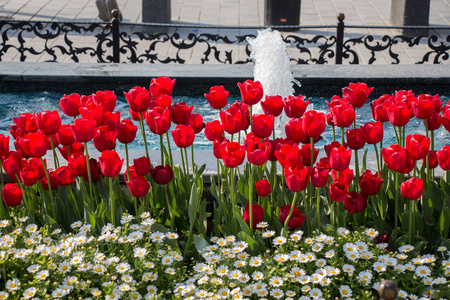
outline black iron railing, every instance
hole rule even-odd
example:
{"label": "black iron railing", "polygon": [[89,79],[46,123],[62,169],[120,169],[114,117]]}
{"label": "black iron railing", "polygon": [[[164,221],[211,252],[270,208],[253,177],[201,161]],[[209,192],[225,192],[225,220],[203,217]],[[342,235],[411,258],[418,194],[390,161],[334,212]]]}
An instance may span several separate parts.
{"label": "black iron railing", "polygon": [[[265,28],[258,26],[243,27],[231,26],[214,26],[120,22],[118,18],[114,18],[111,23],[49,22],[0,20],[1,41],[0,46],[0,61],[11,59],[26,61],[32,56],[40,56],[41,60],[58,62],[66,60],[77,62],[93,59],[101,63],[186,63],[191,51],[198,50],[197,61],[190,60],[190,62],[204,64],[212,61],[225,64],[243,64],[251,62],[249,46],[246,39],[256,37],[253,33],[230,36],[212,33],[191,32],[183,34],[181,28],[190,28],[201,31],[212,29],[216,31],[245,31]],[[449,59],[450,39],[450,26],[352,26],[344,24],[344,15],[339,13],[337,26],[272,26],[272,28],[290,32],[283,32],[284,41],[291,45],[290,52],[292,62],[298,64],[314,64],[341,63],[358,64],[363,62],[360,55],[364,55],[368,64],[374,63],[379,55],[384,55],[393,64],[399,64],[402,51],[416,47],[420,53],[415,63],[419,64],[428,63],[437,64]],[[376,36],[372,35],[351,36],[345,32],[352,29],[387,30],[394,29],[403,30],[406,34]],[[330,35],[324,34],[311,36],[302,33],[314,30],[328,31]],[[231,48],[235,45],[241,46],[244,53],[238,51]],[[149,33],[156,28],[168,32]],[[438,33],[431,36],[430,32]]]}

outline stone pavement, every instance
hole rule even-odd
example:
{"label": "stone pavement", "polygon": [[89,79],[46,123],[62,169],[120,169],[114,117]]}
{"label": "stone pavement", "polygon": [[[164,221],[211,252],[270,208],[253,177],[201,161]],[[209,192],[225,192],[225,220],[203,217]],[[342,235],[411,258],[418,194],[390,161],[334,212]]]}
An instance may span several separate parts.
{"label": "stone pavement", "polygon": [[[171,0],[172,12],[172,23],[179,24],[224,25],[239,26],[264,26],[264,0]],[[391,2],[396,0],[301,0],[301,25],[336,25],[336,13],[344,12],[346,25],[391,25],[389,20]],[[94,0],[0,0],[0,19],[8,18],[14,20],[102,22],[98,17],[98,11]],[[429,21],[431,25],[450,25],[450,0],[431,0],[430,16]],[[142,0],[117,0],[124,18],[123,22],[141,22]],[[401,64],[408,63],[413,63],[423,56],[424,50],[419,47],[409,48],[402,45],[398,45]],[[248,34],[256,34],[257,30],[228,30],[200,29],[196,32],[192,29],[176,28],[169,32],[177,31],[181,34],[208,32],[233,35]],[[397,30],[377,29],[350,29],[346,28],[346,37],[356,37],[365,34],[370,34],[379,37],[385,34],[392,35],[399,34]],[[295,33],[304,38],[309,38],[315,35],[335,35],[335,29],[308,29]],[[387,53],[377,56],[376,64],[391,64],[392,60]],[[20,59],[18,53],[8,53],[0,58],[4,61],[16,61]],[[192,50],[186,59],[186,63],[200,63],[194,59],[201,55]],[[88,44],[95,40],[92,36],[83,36],[78,39],[77,44]],[[363,49],[358,49],[362,64],[366,63],[371,53],[363,53]],[[239,52],[242,57],[246,56],[243,46],[232,46]],[[49,58],[28,56],[30,60],[43,61]],[[161,47],[161,51],[174,52],[168,44],[166,48]],[[437,35],[447,36],[450,32],[440,30]],[[85,62],[95,62],[96,58],[87,58]],[[289,49],[289,54],[294,55],[293,49]]]}

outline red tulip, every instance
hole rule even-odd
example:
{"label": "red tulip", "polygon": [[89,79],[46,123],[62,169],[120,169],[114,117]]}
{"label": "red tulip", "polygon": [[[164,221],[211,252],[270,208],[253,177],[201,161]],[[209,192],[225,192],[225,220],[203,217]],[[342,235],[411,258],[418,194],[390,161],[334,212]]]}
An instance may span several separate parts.
{"label": "red tulip", "polygon": [[205,124],[203,121],[203,117],[198,113],[191,113],[189,119],[188,123],[192,128],[194,130],[195,134],[197,134],[201,132],[205,126]]}
{"label": "red tulip", "polygon": [[331,170],[331,167],[329,161],[330,161],[329,157],[323,157],[316,163],[316,167],[325,169],[330,170]]}
{"label": "red tulip", "polygon": [[223,129],[222,125],[219,120],[214,120],[214,121],[206,123],[205,128],[205,132],[204,132],[206,137],[209,141],[213,141],[218,138],[223,136]]}
{"label": "red tulip", "polygon": [[326,127],[325,119],[325,115],[312,110],[310,110],[305,113],[303,117],[303,128],[306,134],[311,137],[316,138],[320,136],[324,131]]}
{"label": "red tulip", "polygon": [[267,162],[270,154],[270,149],[271,145],[270,142],[265,141],[260,143],[256,143],[250,139],[246,139],[247,154],[247,158],[250,163],[254,165],[262,165]]}
{"label": "red tulip", "polygon": [[120,117],[121,113],[119,112],[104,112],[103,119],[103,125],[110,126],[108,127],[116,128],[117,126],[120,122]]}
{"label": "red tulip", "polygon": [[295,166],[302,163],[302,154],[297,144],[285,144],[281,145],[281,143],[276,151],[275,149],[275,155],[278,161],[283,168],[285,168],[289,166]]}
{"label": "red tulip", "polygon": [[170,96],[172,93],[173,88],[176,81],[175,79],[169,79],[171,78],[164,76],[163,76],[156,78],[152,78],[150,85],[150,92],[153,98],[154,99],[158,98],[160,95],[165,94]]}
{"label": "red tulip", "polygon": [[254,115],[253,116],[252,131],[254,135],[260,138],[267,138],[272,134],[273,130],[274,120],[274,116],[272,115],[260,114],[261,115],[256,114]]}
{"label": "red tulip", "polygon": [[355,121],[356,115],[354,108],[351,104],[342,100],[335,100],[330,103],[327,102],[330,112],[332,115],[335,126],[340,127],[347,127],[351,125]]}
{"label": "red tulip", "polygon": [[328,182],[329,169],[322,168],[314,167],[311,176],[311,182],[314,187],[319,188],[325,186]]}
{"label": "red tulip", "polygon": [[40,178],[45,177],[45,172],[44,166],[45,164],[45,169],[46,167],[46,159],[43,160],[44,162],[44,165],[43,165],[41,160],[38,158],[29,158],[27,162],[28,166],[31,167],[37,171],[37,172],[38,179],[42,179]]}
{"label": "red tulip", "polygon": [[357,82],[359,83],[350,83],[349,86],[342,89],[343,93],[343,97],[348,99],[349,103],[354,107],[359,108],[363,106],[367,101],[370,94],[373,91],[374,87],[368,88],[365,83]]}
{"label": "red tulip", "polygon": [[116,145],[116,141],[118,134],[118,133],[117,129],[111,129],[110,127],[106,126],[101,126],[97,128],[96,128],[94,132],[93,142],[96,149],[100,152],[102,152],[108,150],[114,150]]}
{"label": "red tulip", "polygon": [[136,177],[132,177],[130,180],[126,181],[127,186],[132,196],[137,198],[146,196],[150,188],[150,183],[142,176],[138,176]]}
{"label": "red tulip", "polygon": [[442,116],[438,115],[440,116],[438,118],[440,123],[444,126],[446,130],[450,132],[450,104],[446,104],[442,109]]}
{"label": "red tulip", "polygon": [[358,150],[363,148],[365,144],[365,138],[364,131],[361,129],[347,129],[346,132],[347,140],[347,144],[349,148],[354,150]]}
{"label": "red tulip", "polygon": [[38,179],[38,171],[32,167],[28,166],[26,166],[21,169],[19,174],[20,180],[24,185],[28,186],[32,186],[36,184]]}
{"label": "red tulip", "polygon": [[301,118],[306,110],[307,107],[309,103],[309,100],[305,101],[304,100],[302,95],[300,95],[295,97],[293,96],[289,96],[288,98],[284,98],[283,101],[284,108],[286,115],[290,118]]}
{"label": "red tulip", "polygon": [[158,98],[154,99],[150,104],[149,108],[150,110],[158,106],[161,106],[165,108],[170,108],[172,105],[172,97],[168,95],[164,94],[160,95],[159,94]]}
{"label": "red tulip", "polygon": [[[101,167],[99,163],[93,158],[90,158],[89,163],[90,170],[91,176],[91,182],[94,183],[98,182],[101,179],[102,175]],[[83,178],[85,182],[89,182],[89,178],[87,172],[83,176]]]}
{"label": "red tulip", "polygon": [[189,122],[189,118],[194,107],[192,105],[191,107],[187,106],[185,102],[179,102],[181,103],[176,103],[172,105],[171,110],[171,121],[178,125],[182,124],[185,125]]}
{"label": "red tulip", "polygon": [[[252,221],[253,229],[256,229],[256,225],[261,222],[263,221],[263,213],[264,215],[263,209],[260,205],[256,204],[252,204]],[[247,204],[244,211],[243,216],[244,221],[250,226],[250,214],[249,203],[247,203]]]}
{"label": "red tulip", "polygon": [[120,160],[120,158],[118,154],[114,151],[109,150],[104,150],[99,158],[99,161],[101,169],[101,171],[104,176],[113,178],[119,175],[120,172],[124,161],[124,159]]}
{"label": "red tulip", "polygon": [[400,191],[403,197],[408,199],[411,200],[418,200],[422,195],[424,190],[423,187],[423,180],[419,178],[413,177],[410,179],[405,181],[401,183]]}
{"label": "red tulip", "polygon": [[212,108],[217,109],[221,109],[225,107],[227,105],[228,101],[229,91],[226,91],[223,86],[214,86],[210,88],[209,94],[204,94],[205,97]]}
{"label": "red tulip", "polygon": [[[429,167],[431,169],[433,169],[437,167],[438,165],[437,155],[437,151],[430,151],[432,150],[428,151]],[[426,158],[425,156],[422,160],[422,162],[425,166],[426,164]]]}
{"label": "red tulip", "polygon": [[283,109],[283,100],[281,96],[266,96],[264,101],[261,101],[260,103],[264,113],[268,115],[272,115],[276,117],[280,115],[282,113]]}
{"label": "red tulip", "polygon": [[450,145],[445,145],[441,150],[437,151],[437,159],[440,167],[444,170],[450,170]]}
{"label": "red tulip", "polygon": [[59,186],[64,186],[71,185],[75,180],[75,175],[71,169],[67,166],[62,166],[54,170],[53,174]]}
{"label": "red tulip", "polygon": [[11,207],[20,205],[22,201],[23,197],[23,195],[21,190],[17,184],[12,183],[8,183],[3,187],[2,194],[3,201],[6,205]]}
{"label": "red tulip", "polygon": [[223,158],[221,156],[220,146],[221,148],[222,143],[228,143],[229,141],[224,137],[218,137],[220,138],[216,138],[213,143],[213,152],[214,156],[218,159],[219,159]]}
{"label": "red tulip", "polygon": [[242,130],[244,129],[245,120],[244,119],[244,112],[240,109],[243,108],[249,108],[246,106],[247,107],[242,107],[239,105],[233,105],[226,110],[220,112],[220,117],[222,124],[223,128],[227,133],[232,134],[237,133]]}
{"label": "red tulip", "polygon": [[331,126],[335,126],[335,125],[332,114],[329,111],[326,115],[326,123]]}
{"label": "red tulip", "polygon": [[134,159],[134,169],[137,175],[144,176],[145,176],[150,172],[151,164],[150,160],[149,158],[144,156],[137,159]]}
{"label": "red tulip", "polygon": [[372,115],[374,120],[377,121],[381,122],[385,122],[389,121],[388,114],[388,108],[391,104],[393,102],[392,97],[393,96],[389,95],[386,94],[371,102],[370,105],[372,109]]}
{"label": "red tulip", "polygon": [[[302,163],[306,166],[312,166],[311,163],[311,144],[306,144],[302,146],[301,151],[302,159]],[[317,157],[319,153],[319,149],[318,151],[314,146],[313,148],[313,156],[312,163],[313,165],[316,161]]]}
{"label": "red tulip", "polygon": [[160,107],[155,107],[155,108],[146,112],[146,122],[151,132],[160,135],[165,134],[170,128],[171,124],[170,115],[170,111],[168,108],[164,108],[159,106]]}
{"label": "red tulip", "polygon": [[75,176],[83,176],[88,173],[87,172],[87,165],[86,158],[83,154],[78,152],[70,155],[68,161],[68,166],[70,167],[73,172]]}
{"label": "red tulip", "polygon": [[382,141],[383,137],[383,126],[382,122],[378,121],[379,122],[369,122],[360,127],[363,130],[365,139],[368,145],[369,144],[376,144]]}
{"label": "red tulip", "polygon": [[103,118],[104,112],[103,105],[101,104],[97,105],[92,102],[90,102],[85,106],[80,108],[80,112],[83,119],[87,119],[94,120],[95,122],[95,126],[97,127],[102,125],[103,123]]}
{"label": "red tulip", "polygon": [[[428,130],[437,130],[439,129],[441,125],[439,117],[440,116],[436,113],[434,113],[430,118],[426,119],[427,124],[428,128]],[[424,120],[424,127],[425,125],[425,118]]]}
{"label": "red tulip", "polygon": [[397,102],[389,107],[388,110],[388,117],[391,124],[395,126],[404,126],[409,122],[410,118],[410,112],[406,105],[403,103],[399,103]]}
{"label": "red tulip", "polygon": [[405,90],[401,90],[403,91],[396,91],[395,93],[394,102],[394,106],[398,104],[403,105],[409,110],[410,114],[410,118],[414,118],[414,114],[412,110],[412,103],[416,102],[418,100],[415,96],[413,92],[411,90],[407,91]]}
{"label": "red tulip", "polygon": [[95,127],[96,127],[96,121],[87,119],[75,119],[74,124],[71,124],[71,128],[73,132],[76,141],[82,143],[88,142],[93,139]]}
{"label": "red tulip", "polygon": [[[439,106],[439,97],[438,95],[432,96],[428,94],[421,94],[417,99],[417,101],[416,101],[411,104],[412,110],[415,116],[419,119],[427,119],[431,117],[436,113],[435,108],[436,110],[436,106]],[[442,101],[440,104],[442,105]],[[439,113],[439,108],[438,111]]]}
{"label": "red tulip", "polygon": [[267,179],[262,179],[258,181],[255,181],[255,185],[257,194],[262,197],[268,196],[271,192],[271,188],[270,183]]}
{"label": "red tulip", "polygon": [[312,170],[311,166],[306,168],[303,164],[299,164],[294,166],[288,166],[284,169],[284,173],[286,181],[286,184],[289,189],[294,192],[299,192],[305,189],[309,182],[311,177]]}
{"label": "red tulip", "polygon": [[119,141],[123,144],[128,144],[134,141],[135,138],[137,133],[138,127],[134,125],[134,124],[131,120],[127,119],[123,119],[120,123],[117,124],[117,137]]}
{"label": "red tulip", "polygon": [[244,160],[245,156],[245,146],[243,146],[236,142],[230,142],[226,143],[222,143],[220,146],[220,154],[222,159],[225,166],[229,168],[234,168],[242,164]]}
{"label": "red tulip", "polygon": [[388,168],[394,171],[402,173],[408,173],[413,170],[414,166],[414,162],[409,156],[407,149],[395,144],[381,150],[381,152],[384,160]]}
{"label": "red tulip", "polygon": [[174,174],[172,169],[169,165],[161,166],[163,165],[159,165],[152,169],[150,170],[153,179],[157,184],[162,185],[168,184],[173,178]]}
{"label": "red tulip", "polygon": [[142,87],[135,87],[130,90],[129,91],[128,93],[124,92],[125,97],[130,107],[130,109],[136,112],[145,112],[149,107],[151,99],[151,97],[149,92],[146,88]]}
{"label": "red tulip", "polygon": [[[324,145],[324,149],[326,153],[327,157],[330,157],[331,153],[331,151],[333,148],[340,147],[342,146],[340,142],[336,141],[334,141],[327,145]],[[347,144],[344,144],[343,147],[346,148],[347,146]]]}
{"label": "red tulip", "polygon": [[377,194],[381,186],[384,181],[380,176],[378,172],[377,171],[374,175],[369,169],[366,169],[359,178],[359,185],[360,187],[362,192],[367,195],[373,195]]}
{"label": "red tulip", "polygon": [[[288,223],[290,230],[293,230],[302,226],[306,218],[296,206],[294,206],[293,213]],[[291,208],[291,203],[280,208],[280,220],[281,224],[284,224],[290,212]]]}
{"label": "red tulip", "polygon": [[[135,112],[130,109],[128,109],[129,112],[132,120],[136,121],[140,121],[141,117],[141,114],[139,112]],[[146,117],[146,113],[145,112],[143,113],[142,114],[143,119],[147,118]]]}
{"label": "red tulip", "polygon": [[351,160],[352,150],[350,149],[347,150],[346,148],[341,146],[342,147],[336,147],[331,150],[330,157],[330,165],[333,170],[339,171],[343,171],[348,168],[349,165]]}
{"label": "red tulip", "polygon": [[247,80],[243,83],[238,83],[239,88],[241,93],[241,97],[244,103],[248,105],[252,105],[256,104],[262,99],[263,95],[263,88],[260,82],[256,81]]}
{"label": "red tulip", "polygon": [[22,129],[24,135],[28,133],[37,132],[38,130],[38,126],[36,116],[30,113],[23,113],[17,118],[18,117],[13,117],[13,122]]}
{"label": "red tulip", "polygon": [[352,191],[345,197],[344,202],[344,208],[351,214],[353,214],[361,212],[365,210],[367,206],[367,197],[366,195],[362,193],[358,193],[354,191]]}
{"label": "red tulip", "polygon": [[2,134],[0,134],[0,160],[3,160],[3,158],[9,151],[9,145],[10,137]]}
{"label": "red tulip", "polygon": [[[74,143],[68,146],[60,147],[58,147],[59,151],[64,158],[64,159],[68,160],[68,156],[69,156],[72,154],[79,153],[83,154],[84,150],[84,145],[78,142],[74,142]],[[66,150],[68,149],[69,151]]]}
{"label": "red tulip", "polygon": [[[50,185],[52,190],[54,190],[57,188],[58,184],[58,183],[54,176],[54,171],[49,171],[48,173],[50,180]],[[42,187],[46,190],[50,189],[49,188],[48,185],[47,176],[44,176],[44,177],[40,179],[40,183]]]}
{"label": "red tulip", "polygon": [[59,115],[58,111],[54,110],[55,111],[44,111],[40,113],[36,113],[35,115],[38,123],[38,128],[42,130],[45,134],[46,135],[52,135],[57,133],[61,125],[61,119]]}
{"label": "red tulip", "polygon": [[406,148],[408,151],[410,159],[417,160],[424,158],[428,153],[430,145],[430,139],[424,136],[419,134],[414,134],[416,135],[408,135],[406,138]]}
{"label": "red tulip", "polygon": [[304,130],[304,125],[303,120],[302,118],[296,119],[297,118],[292,118],[289,122],[285,124],[285,129],[286,137],[296,143],[303,142],[306,138],[306,134]]}
{"label": "red tulip", "polygon": [[329,192],[330,200],[336,202],[342,202],[347,196],[349,192],[348,193],[348,188],[349,188],[348,184],[342,181],[338,180],[329,185]]}
{"label": "red tulip", "polygon": [[72,144],[75,140],[72,129],[70,124],[64,125],[64,124],[60,126],[59,130],[56,134],[56,137],[58,141],[58,143],[64,145],[68,145]]}
{"label": "red tulip", "polygon": [[344,170],[339,172],[335,170],[331,170],[331,177],[333,181],[335,181],[339,180],[344,182],[350,185],[354,178],[354,173],[352,169],[348,168],[347,168]]}
{"label": "red tulip", "polygon": [[35,157],[39,158],[45,155],[48,149],[47,144],[45,139],[46,137],[44,133],[40,130],[37,132],[28,134],[18,140],[21,149],[23,150],[26,157]]}
{"label": "red tulip", "polygon": [[185,148],[189,147],[193,144],[195,137],[195,133],[191,126],[189,125],[177,125],[174,130],[171,131],[171,134],[176,145],[180,148]]}
{"label": "red tulip", "polygon": [[81,106],[81,96],[78,94],[74,93],[70,95],[64,95],[60,100],[60,107],[64,114],[65,114],[70,117],[75,117],[79,115],[80,114],[79,110]]}
{"label": "red tulip", "polygon": [[115,91],[104,90],[106,91],[99,91],[95,94],[92,96],[93,102],[97,105],[102,104],[105,112],[110,112],[114,111],[116,104],[117,98],[114,92]]}

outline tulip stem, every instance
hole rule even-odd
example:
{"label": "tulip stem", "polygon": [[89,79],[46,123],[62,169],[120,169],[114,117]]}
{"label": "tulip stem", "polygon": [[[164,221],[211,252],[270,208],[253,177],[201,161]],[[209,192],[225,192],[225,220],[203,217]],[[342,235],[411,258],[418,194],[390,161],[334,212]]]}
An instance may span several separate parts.
{"label": "tulip stem", "polygon": [[397,141],[398,145],[401,145],[400,138],[398,134],[397,130],[395,126],[393,126],[393,127]]}
{"label": "tulip stem", "polygon": [[399,173],[397,172],[395,172],[395,188],[396,192],[395,197],[395,225],[394,225],[397,230],[398,226],[398,217],[399,219],[398,212],[398,197],[399,185],[398,187],[399,179]]}
{"label": "tulip stem", "polygon": [[355,184],[354,188],[358,193],[359,189],[359,175],[360,177],[359,168],[358,151],[357,149],[354,150],[355,154],[355,170],[356,174],[355,179]]}
{"label": "tulip stem", "polygon": [[403,140],[403,147],[405,147],[406,143],[406,126],[403,126],[403,132],[402,136]]}
{"label": "tulip stem", "polygon": [[[426,160],[426,170],[427,168],[426,178],[428,191],[428,195],[431,199],[431,193],[430,180],[430,172],[429,159],[429,155],[427,151]],[[428,123],[427,119],[424,119],[424,121],[426,132],[426,137],[428,138],[429,136]]]}
{"label": "tulip stem", "polygon": [[316,199],[317,201],[316,206],[318,218],[318,229],[320,233],[321,231],[321,222],[320,205],[320,188],[318,188],[316,192]]}
{"label": "tulip stem", "polygon": [[345,127],[340,127],[341,131],[341,146],[343,146],[344,148],[345,143],[344,128]]}
{"label": "tulip stem", "polygon": [[[273,204],[274,202],[276,185],[277,183],[277,168],[276,161],[271,161],[271,180],[272,184],[271,191],[271,203]],[[265,205],[264,210],[265,214],[267,211],[267,199],[264,200]]]}
{"label": "tulip stem", "polygon": [[49,192],[50,194],[51,204],[50,206],[52,210],[53,216],[54,217],[56,217],[55,209],[54,208],[54,204],[53,191],[52,191],[50,178],[47,167],[42,157],[40,159],[45,172],[46,177],[48,185]]}
{"label": "tulip stem", "polygon": [[335,127],[333,124],[332,129],[333,137],[333,141],[336,141],[336,138]]}
{"label": "tulip stem", "polygon": [[190,173],[189,166],[188,156],[186,148],[183,148],[185,157],[186,159],[187,175],[191,174]]}
{"label": "tulip stem", "polygon": [[250,169],[249,188],[249,225],[252,238],[253,236],[253,193],[253,188],[255,184],[254,179],[254,169],[250,164]]}
{"label": "tulip stem", "polygon": [[115,218],[115,210],[113,196],[113,184],[112,177],[109,177],[109,187],[110,205],[110,212],[111,222],[114,226],[116,225]]}
{"label": "tulip stem", "polygon": [[161,133],[160,138],[160,146],[161,150],[160,148],[161,156],[161,165],[164,166],[164,157],[163,148],[164,150],[163,137]]}
{"label": "tulip stem", "polygon": [[[284,229],[287,233],[289,229],[288,226],[289,221],[292,216],[296,201],[298,197],[299,193],[300,192],[295,192],[294,198],[291,204],[290,211],[284,223]],[[308,234],[310,234],[309,229],[309,221],[307,222],[308,226]]]}
{"label": "tulip stem", "polygon": [[168,145],[168,147],[169,159],[171,168],[173,169],[174,165],[173,164],[173,158],[171,150],[170,142],[168,132],[166,132],[166,137]]}
{"label": "tulip stem", "polygon": [[[430,146],[431,151],[434,151],[434,130],[431,130],[430,133],[431,144]],[[432,178],[433,180],[435,179],[434,174],[434,169],[431,170],[432,174]]]}
{"label": "tulip stem", "polygon": [[167,185],[164,185],[165,196],[168,207],[169,214],[170,218],[170,226],[172,233],[174,230],[174,217],[169,200],[167,189]]}
{"label": "tulip stem", "polygon": [[381,167],[379,157],[378,151],[375,143],[374,145],[373,143],[374,147],[377,161],[377,166],[379,177],[381,174]]}
{"label": "tulip stem", "polygon": [[93,203],[94,203],[94,199],[92,189],[92,182],[91,173],[88,150],[87,142],[84,142],[85,152],[86,160],[87,170],[89,185],[89,190],[90,198],[92,202]]}
{"label": "tulip stem", "polygon": [[194,162],[194,152],[193,143],[191,146],[191,159],[192,163],[193,173],[197,171],[197,168]]}
{"label": "tulip stem", "polygon": [[180,153],[182,164],[183,171],[185,176],[187,176],[185,164],[183,152],[183,150],[184,149],[180,148]]}
{"label": "tulip stem", "polygon": [[314,138],[312,137],[310,137],[311,153],[311,168],[313,167],[314,161]]}
{"label": "tulip stem", "polygon": [[410,245],[412,245],[412,229],[413,213],[413,204],[414,204],[412,200],[410,200],[410,210],[409,227],[408,240]]}
{"label": "tulip stem", "polygon": [[53,141],[52,135],[49,136],[50,141],[53,154],[54,163],[55,165],[55,169],[59,167],[59,163],[55,149]]}
{"label": "tulip stem", "polygon": [[131,177],[130,171],[129,168],[129,155],[128,150],[127,143],[125,143],[126,158],[127,166],[127,177],[129,178],[124,178],[127,180],[125,181],[130,181]]}
{"label": "tulip stem", "polygon": [[147,144],[145,130],[143,120],[143,113],[141,112],[139,112],[140,116],[139,122],[141,131],[141,133],[143,137],[144,144],[147,158],[149,158],[150,160]]}
{"label": "tulip stem", "polygon": [[[6,209],[3,204],[3,201],[0,201],[0,213],[1,217],[5,219],[9,217],[8,216],[6,212]],[[4,191],[3,190],[4,184],[4,179],[2,163],[0,161],[0,175],[1,185],[0,190]]]}

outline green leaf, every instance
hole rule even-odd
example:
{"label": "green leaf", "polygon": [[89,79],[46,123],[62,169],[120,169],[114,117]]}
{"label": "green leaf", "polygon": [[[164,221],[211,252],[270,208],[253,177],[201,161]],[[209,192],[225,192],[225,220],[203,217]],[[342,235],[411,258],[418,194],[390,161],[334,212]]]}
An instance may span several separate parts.
{"label": "green leaf", "polygon": [[199,217],[198,219],[199,223],[198,230],[200,234],[205,235],[206,235],[207,224],[206,213],[206,201],[204,200],[202,200],[199,207]]}
{"label": "green leaf", "polygon": [[242,231],[237,234],[239,239],[247,243],[249,247],[246,250],[249,254],[255,256],[259,254],[260,254],[260,250],[258,246],[258,243],[248,234]]}
{"label": "green leaf", "polygon": [[195,221],[196,223],[197,218],[196,218],[198,207],[198,201],[197,186],[195,183],[192,185],[189,203],[188,213],[189,217],[190,227],[190,232],[192,231]]}
{"label": "green leaf", "polygon": [[250,235],[251,235],[251,231],[249,227],[245,221],[244,221],[243,217],[239,216],[236,212],[234,212],[234,216],[236,220],[237,220],[242,231]]}
{"label": "green leaf", "polygon": [[362,164],[361,172],[364,172],[366,170],[366,166],[367,156],[368,150],[367,148],[364,152]]}
{"label": "green leaf", "polygon": [[200,254],[203,254],[209,252],[209,251],[210,250],[206,249],[209,245],[209,244],[203,237],[196,235],[194,235],[194,243],[197,250]]}

